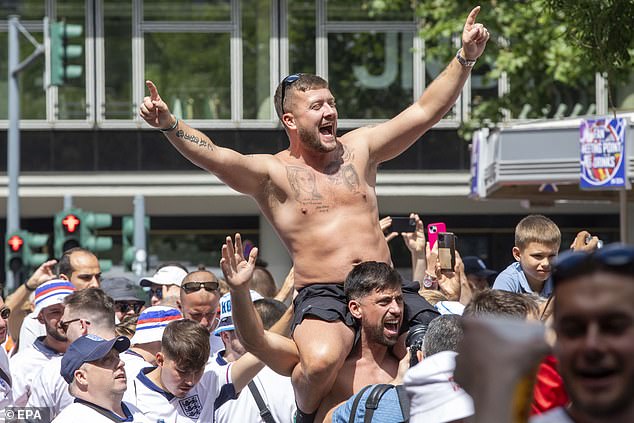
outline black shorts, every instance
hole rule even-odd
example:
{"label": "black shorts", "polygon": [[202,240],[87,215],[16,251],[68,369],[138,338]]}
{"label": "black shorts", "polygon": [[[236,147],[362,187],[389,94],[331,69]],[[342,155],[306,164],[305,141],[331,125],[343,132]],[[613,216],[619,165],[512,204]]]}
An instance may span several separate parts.
{"label": "black shorts", "polygon": [[[345,325],[356,329],[357,323],[349,311],[344,291],[343,284],[332,283],[328,284],[312,284],[301,289],[293,302],[294,308],[291,330],[292,331],[308,316],[329,322],[341,320]],[[417,281],[403,281],[402,290],[404,302],[404,311],[403,322],[399,333],[406,333],[410,327],[419,324],[427,324],[439,315],[438,311],[422,297],[418,293],[420,286]]]}

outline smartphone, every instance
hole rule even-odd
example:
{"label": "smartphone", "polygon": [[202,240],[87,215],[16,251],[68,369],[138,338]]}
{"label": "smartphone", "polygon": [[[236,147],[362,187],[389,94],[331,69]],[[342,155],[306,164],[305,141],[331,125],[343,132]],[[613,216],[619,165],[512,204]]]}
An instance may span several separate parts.
{"label": "smartphone", "polygon": [[406,232],[415,232],[416,226],[415,219],[408,217],[393,217],[392,220],[391,226],[389,230],[395,232],[401,233]]}
{"label": "smartphone", "polygon": [[455,247],[456,237],[454,233],[448,232],[438,232],[438,243],[439,259],[441,270],[447,270],[454,271],[455,265]]}
{"label": "smartphone", "polygon": [[446,232],[446,227],[445,223],[439,222],[431,223],[427,225],[428,230],[427,239],[429,243],[430,249],[432,249],[438,238],[438,233],[442,232]]}

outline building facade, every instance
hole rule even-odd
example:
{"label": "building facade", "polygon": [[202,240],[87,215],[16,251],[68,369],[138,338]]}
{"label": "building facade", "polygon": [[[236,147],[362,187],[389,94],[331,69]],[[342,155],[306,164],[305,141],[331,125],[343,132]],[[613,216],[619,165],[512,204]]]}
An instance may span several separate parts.
{"label": "building facade", "polygon": [[[62,209],[65,196],[81,209],[114,214],[114,226],[101,232],[116,237],[113,250],[102,254],[116,263],[121,261],[120,235],[121,217],[132,214],[132,197],[143,194],[151,224],[149,252],[154,262],[176,261],[217,267],[220,243],[226,234],[239,231],[259,246],[262,255],[280,281],[288,269],[291,260],[252,200],[235,192],[182,157],[159,132],[148,127],[138,116],[138,105],[146,92],[145,79],[154,81],[175,115],[209,135],[218,144],[247,154],[276,152],[287,147],[286,136],[276,118],[271,96],[280,80],[289,73],[312,72],[329,80],[339,108],[341,130],[374,124],[395,115],[417,98],[445,65],[424,59],[425,41],[419,36],[417,19],[409,1],[401,9],[372,14],[361,0],[178,0],[0,0],[0,46],[7,46],[8,18],[18,14],[21,24],[41,43],[48,44],[44,18],[83,26],[82,55],[77,60],[84,73],[60,87],[49,86],[46,62],[42,58],[20,74],[20,111],[21,169],[20,184],[21,228],[51,234],[53,215]],[[618,204],[539,202],[538,192],[534,198],[475,201],[469,198],[470,145],[458,137],[457,129],[462,119],[468,119],[471,101],[476,97],[499,95],[505,84],[482,78],[496,60],[484,53],[453,110],[404,154],[380,167],[377,188],[381,215],[404,215],[417,211],[426,222],[444,221],[459,237],[458,246],[463,255],[478,254],[494,268],[503,268],[511,259],[514,225],[527,213],[545,213],[561,225],[566,243],[579,228],[589,229],[609,241],[618,239]],[[7,104],[0,104],[0,170],[6,176]],[[401,241],[392,241],[396,265],[407,269],[409,257]],[[6,208],[7,178],[0,175],[0,216]],[[593,87],[584,88],[591,96],[584,109],[605,100]],[[20,38],[20,58],[28,56],[33,48],[26,38]],[[0,96],[7,97],[7,84],[0,81]],[[6,62],[0,62],[1,73],[8,74]],[[449,41],[447,48],[458,48]]]}

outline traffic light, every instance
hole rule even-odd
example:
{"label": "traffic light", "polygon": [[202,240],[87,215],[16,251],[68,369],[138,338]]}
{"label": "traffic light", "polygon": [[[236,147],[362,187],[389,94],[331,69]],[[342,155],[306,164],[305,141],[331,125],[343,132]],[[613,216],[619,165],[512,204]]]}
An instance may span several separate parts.
{"label": "traffic light", "polygon": [[[83,26],[75,24],[67,24],[64,22],[54,22],[50,24],[50,55],[49,59],[50,67],[50,85],[61,86],[70,79],[79,78],[83,72],[83,66],[79,64],[73,64],[71,61],[82,56],[84,47],[80,44],[70,44],[73,38],[81,37],[83,32]],[[83,42],[83,37],[76,41]]]}
{"label": "traffic light", "polygon": [[34,251],[41,248],[47,244],[49,236],[45,234],[37,234],[22,230],[9,233],[6,235],[5,269],[11,271],[18,276],[20,283],[24,280],[40,265],[48,259],[48,254]]}
{"label": "traffic light", "polygon": [[[124,216],[122,219],[122,256],[124,267],[128,270],[133,270],[133,264],[137,258],[136,255],[136,247],[134,243],[134,234],[135,230],[134,223],[134,216]],[[147,239],[150,228],[150,217],[144,217],[144,233],[146,240],[145,246],[147,244]]]}
{"label": "traffic light", "polygon": [[112,215],[103,213],[99,213],[87,212],[80,209],[71,209],[57,213],[55,217],[55,237],[54,248],[56,257],[61,257],[64,251],[76,247],[81,247],[89,250],[95,253],[111,249],[113,244],[112,237],[97,236],[96,229],[105,228],[111,226],[112,222]]}

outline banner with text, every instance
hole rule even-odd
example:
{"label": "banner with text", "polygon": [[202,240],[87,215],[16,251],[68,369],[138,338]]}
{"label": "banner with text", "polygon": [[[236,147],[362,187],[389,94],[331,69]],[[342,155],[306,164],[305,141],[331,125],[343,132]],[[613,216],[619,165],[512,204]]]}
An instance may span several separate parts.
{"label": "banner with text", "polygon": [[630,188],[626,173],[625,131],[627,126],[626,118],[601,118],[592,120],[582,120],[580,127],[580,163],[581,167],[580,184],[580,189],[615,189]]}

